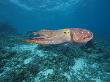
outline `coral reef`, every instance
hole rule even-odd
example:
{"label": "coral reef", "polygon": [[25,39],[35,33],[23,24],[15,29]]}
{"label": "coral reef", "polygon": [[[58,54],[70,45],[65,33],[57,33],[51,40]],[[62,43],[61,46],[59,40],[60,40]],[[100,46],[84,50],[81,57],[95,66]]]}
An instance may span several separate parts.
{"label": "coral reef", "polygon": [[[16,37],[16,34],[10,37],[6,43],[1,46],[0,47],[0,82],[109,82],[110,80],[110,56],[110,44],[108,39],[106,42],[106,39],[99,39],[97,36],[96,39],[92,42],[94,43],[88,43],[87,45],[79,46],[75,46],[74,44],[70,44],[66,43],[67,44],[53,45],[47,45],[29,44],[22,42],[20,38],[18,38],[24,36],[22,35],[18,36],[20,37],[15,38],[13,37]],[[6,37],[2,37],[2,39],[0,39],[0,43],[4,41]]]}

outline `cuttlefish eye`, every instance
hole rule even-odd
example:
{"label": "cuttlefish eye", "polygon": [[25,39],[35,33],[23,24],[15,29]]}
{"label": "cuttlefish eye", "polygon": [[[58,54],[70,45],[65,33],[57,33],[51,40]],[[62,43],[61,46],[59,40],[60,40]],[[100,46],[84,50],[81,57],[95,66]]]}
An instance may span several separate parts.
{"label": "cuttlefish eye", "polygon": [[66,34],[66,32],[63,33]]}
{"label": "cuttlefish eye", "polygon": [[69,34],[71,32],[64,32],[64,34]]}
{"label": "cuttlefish eye", "polygon": [[71,32],[67,29],[64,29],[64,34],[69,34]]}

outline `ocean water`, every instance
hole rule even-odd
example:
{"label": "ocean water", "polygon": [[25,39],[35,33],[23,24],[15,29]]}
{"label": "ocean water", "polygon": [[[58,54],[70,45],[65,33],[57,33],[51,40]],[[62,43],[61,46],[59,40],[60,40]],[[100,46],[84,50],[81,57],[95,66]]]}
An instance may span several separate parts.
{"label": "ocean water", "polygon": [[[0,82],[110,82],[110,0],[0,0]],[[82,28],[87,29],[93,32],[94,36],[92,43],[93,44],[83,45],[79,46],[79,45],[71,44],[47,45],[43,45],[27,43],[22,40],[25,40],[33,37],[32,33],[33,31],[37,31],[43,29],[62,29],[64,28]]]}

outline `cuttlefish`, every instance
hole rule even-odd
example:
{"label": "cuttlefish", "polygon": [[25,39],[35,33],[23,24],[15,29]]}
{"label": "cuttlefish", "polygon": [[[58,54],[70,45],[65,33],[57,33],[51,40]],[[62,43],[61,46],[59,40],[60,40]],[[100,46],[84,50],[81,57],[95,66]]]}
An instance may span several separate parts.
{"label": "cuttlefish", "polygon": [[90,31],[85,29],[79,28],[65,28],[67,29],[52,30],[48,30],[44,29],[36,32],[33,32],[34,35],[40,35],[37,37],[35,37],[29,40],[26,40],[26,42],[34,43],[41,44],[59,44],[67,42],[80,43],[86,43],[92,39],[93,39],[93,33]]}

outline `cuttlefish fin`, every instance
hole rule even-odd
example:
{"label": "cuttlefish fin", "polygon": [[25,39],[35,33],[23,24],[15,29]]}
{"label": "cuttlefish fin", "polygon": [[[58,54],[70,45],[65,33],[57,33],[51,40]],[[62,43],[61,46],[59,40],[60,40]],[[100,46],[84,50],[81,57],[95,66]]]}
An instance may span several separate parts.
{"label": "cuttlefish fin", "polygon": [[39,35],[40,37],[47,38],[51,38],[55,36],[56,36],[57,33],[55,31],[51,30],[40,30],[42,31],[34,32],[34,35]]}
{"label": "cuttlefish fin", "polygon": [[48,34],[52,31],[50,30],[44,29],[36,32],[32,32],[32,34],[37,35],[41,35]]}

